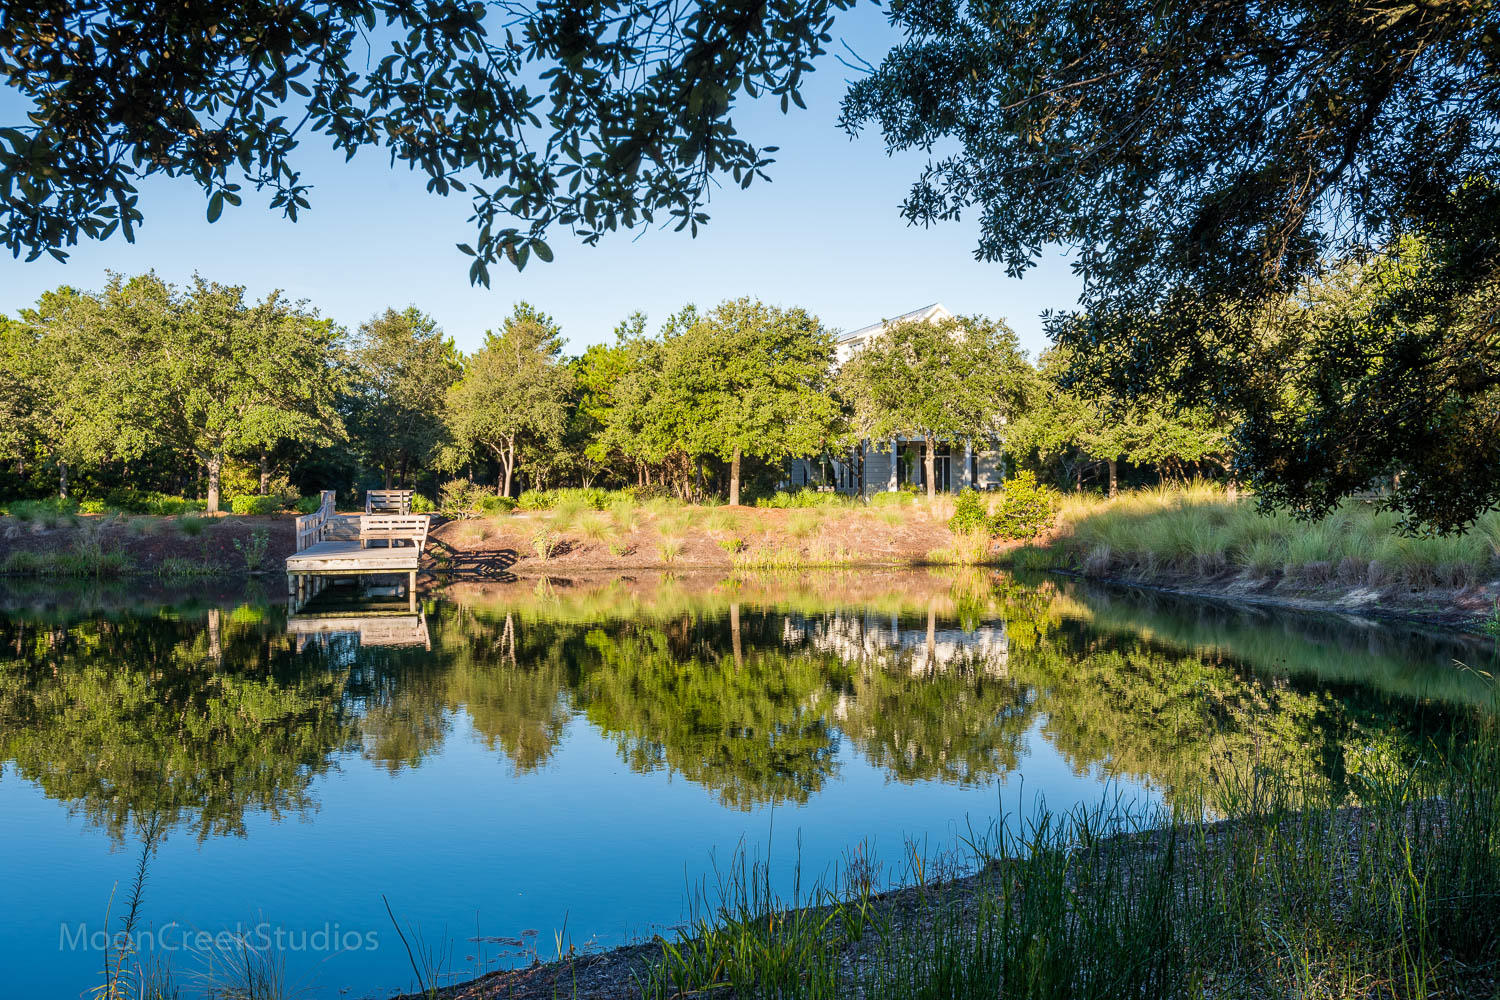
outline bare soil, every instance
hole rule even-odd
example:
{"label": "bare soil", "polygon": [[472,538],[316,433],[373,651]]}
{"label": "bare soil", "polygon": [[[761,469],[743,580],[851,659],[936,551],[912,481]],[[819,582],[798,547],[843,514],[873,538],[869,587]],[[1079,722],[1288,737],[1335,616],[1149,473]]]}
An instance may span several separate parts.
{"label": "bare soil", "polygon": [[546,513],[517,513],[496,518],[443,522],[430,533],[428,569],[460,579],[552,576],[577,571],[618,571],[648,569],[730,570],[737,561],[723,543],[732,536],[742,542],[741,560],[753,561],[759,553],[782,553],[804,565],[914,566],[933,562],[933,553],[949,545],[954,538],[944,522],[923,512],[904,512],[900,520],[892,524],[868,510],[819,511],[816,527],[809,531],[803,511],[741,507],[728,509],[737,523],[733,530],[707,528],[695,524],[676,536],[682,547],[668,558],[663,550],[663,532],[646,517],[635,529],[609,541],[590,539],[578,530],[560,530],[556,548],[544,558],[536,551],[536,535],[551,528]]}
{"label": "bare soil", "polygon": [[[294,515],[242,516],[233,515],[139,516],[120,517],[81,515],[74,521],[49,528],[39,522],[23,522],[11,517],[0,518],[0,564],[13,551],[27,550],[43,552],[67,550],[94,533],[106,551],[124,551],[134,572],[153,575],[167,558],[185,559],[209,567],[216,576],[245,576],[245,560],[235,542],[247,545],[256,529],[267,531],[268,547],[264,563],[276,572],[295,548]],[[184,526],[189,519],[196,519],[198,523]]]}

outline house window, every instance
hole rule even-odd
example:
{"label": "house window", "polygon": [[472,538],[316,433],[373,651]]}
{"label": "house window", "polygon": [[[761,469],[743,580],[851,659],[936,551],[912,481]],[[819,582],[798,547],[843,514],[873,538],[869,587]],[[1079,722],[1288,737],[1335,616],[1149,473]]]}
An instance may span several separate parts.
{"label": "house window", "polygon": [[[926,485],[925,462],[925,446],[922,442],[905,443],[900,446],[898,468],[898,485],[911,484],[925,491]],[[937,443],[934,448],[934,475],[937,491],[949,491],[953,486],[951,448],[947,443]]]}
{"label": "house window", "polygon": [[951,457],[950,446],[945,443],[938,443],[934,449],[934,475],[937,491],[948,491],[952,486],[951,467]]}

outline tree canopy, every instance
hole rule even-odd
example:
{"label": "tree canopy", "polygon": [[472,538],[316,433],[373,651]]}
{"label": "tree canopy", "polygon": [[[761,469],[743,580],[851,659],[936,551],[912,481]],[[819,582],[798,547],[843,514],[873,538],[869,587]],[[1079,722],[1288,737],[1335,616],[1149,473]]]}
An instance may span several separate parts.
{"label": "tree canopy", "polygon": [[1027,364],[1013,332],[1002,322],[979,317],[949,318],[934,321],[912,320],[891,323],[874,336],[844,367],[840,376],[842,393],[853,402],[855,427],[860,433],[877,439],[898,435],[920,437],[924,442],[927,495],[935,493],[934,448],[939,440],[998,439],[1003,423],[1016,415],[1027,381]]}
{"label": "tree canopy", "polygon": [[325,441],[345,434],[336,403],[343,381],[335,363],[339,331],[328,321],[274,293],[259,303],[247,303],[244,288],[220,285],[198,278],[183,291],[150,274],[127,280],[115,275],[101,293],[90,295],[67,289],[43,297],[37,309],[22,312],[31,351],[12,360],[30,364],[41,400],[29,407],[30,429],[42,447],[66,467],[66,462],[137,459],[163,443],[190,455],[207,471],[208,510],[218,510],[221,471],[226,457],[271,447],[282,440]]}
{"label": "tree canopy", "polygon": [[854,0],[748,5],[720,0],[521,4],[439,0],[300,0],[227,5],[196,0],[172,4],[44,1],[0,8],[0,75],[30,106],[26,121],[0,130],[0,239],[16,255],[59,257],[80,238],[132,237],[144,219],[137,185],[153,174],[182,179],[203,188],[210,222],[254,191],[293,221],[312,204],[296,150],[303,139],[317,136],[348,156],[373,146],[424,178],[429,192],[471,196],[475,236],[459,248],[473,257],[470,279],[488,284],[491,264],[553,258],[544,236],[557,225],[592,243],[608,232],[664,221],[696,232],[711,188],[721,176],[746,187],[769,165],[775,146],[756,146],[739,135],[732,116],[737,101],[765,97],[801,107],[800,85],[828,43],[832,15]]}
{"label": "tree canopy", "polygon": [[572,373],[560,363],[562,344],[560,331],[551,318],[525,303],[519,303],[498,334],[489,330],[482,348],[466,360],[464,374],[449,390],[446,411],[451,433],[460,451],[485,450],[501,463],[500,494],[510,496],[519,448],[529,440],[556,442],[564,433],[568,412],[568,397],[572,390]]}
{"label": "tree canopy", "polygon": [[[981,233],[976,255],[1020,274],[1056,243],[1072,251],[1084,284],[1081,314],[1056,317],[1053,335],[1093,365],[1089,391],[1108,380],[1128,395],[1173,398],[1242,414],[1242,470],[1266,498],[1314,515],[1383,474],[1406,470],[1389,504],[1416,522],[1456,529],[1500,499],[1500,478],[1493,475],[1500,442],[1493,420],[1457,420],[1458,412],[1489,412],[1497,383],[1492,310],[1483,309],[1500,275],[1500,204],[1490,185],[1500,164],[1500,27],[1490,4],[1343,4],[1304,0],[1259,5],[1181,0],[1151,6],[1069,0],[965,4],[895,3],[890,16],[907,38],[849,90],[842,113],[847,129],[879,128],[892,150],[937,150],[904,201],[906,218],[925,225],[976,213]],[[1394,251],[1408,235],[1428,239],[1430,255],[1386,309],[1351,320],[1291,353],[1310,394],[1295,424],[1280,420],[1259,390],[1262,335],[1326,271]]]}
{"label": "tree canopy", "polygon": [[1081,485],[1087,465],[1102,463],[1108,468],[1108,493],[1115,496],[1119,487],[1119,462],[1127,461],[1140,466],[1154,466],[1161,475],[1184,479],[1187,465],[1206,462],[1225,470],[1229,468],[1231,422],[1202,407],[1181,408],[1159,400],[1127,399],[1107,391],[1080,392],[1070,388],[1076,363],[1074,352],[1055,347],[1040,358],[1037,375],[1026,405],[1006,434],[1011,445],[1019,450],[1034,450],[1043,462],[1059,461],[1069,477]]}
{"label": "tree canopy", "polygon": [[780,309],[750,298],[723,302],[708,313],[686,312],[666,331],[663,348],[665,359],[657,404],[665,409],[664,418],[676,424],[685,449],[693,455],[710,454],[730,463],[728,494],[731,506],[740,502],[740,461],[744,454],[777,461],[821,452],[837,429],[842,411],[832,394],[833,337],[814,316],[801,309]]}
{"label": "tree canopy", "polygon": [[432,458],[445,439],[443,408],[445,394],[461,373],[461,356],[451,338],[447,337],[432,318],[413,306],[399,312],[389,308],[360,326],[351,354],[357,386],[350,424],[369,461],[382,472],[388,489],[396,478],[406,486],[409,473]]}

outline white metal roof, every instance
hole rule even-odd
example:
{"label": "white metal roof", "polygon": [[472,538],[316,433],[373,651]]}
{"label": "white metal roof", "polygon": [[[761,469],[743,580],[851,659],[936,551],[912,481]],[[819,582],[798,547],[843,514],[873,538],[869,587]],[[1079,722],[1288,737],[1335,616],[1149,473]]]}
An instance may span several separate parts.
{"label": "white metal roof", "polygon": [[862,341],[871,335],[884,329],[891,324],[909,321],[927,321],[951,318],[952,314],[940,303],[933,303],[912,311],[859,329],[842,335],[838,339],[840,343]]}
{"label": "white metal roof", "polygon": [[940,303],[933,303],[915,310],[838,336],[836,354],[840,364],[845,361],[866,344],[867,340],[895,323],[914,321],[928,322],[953,318],[953,314]]}

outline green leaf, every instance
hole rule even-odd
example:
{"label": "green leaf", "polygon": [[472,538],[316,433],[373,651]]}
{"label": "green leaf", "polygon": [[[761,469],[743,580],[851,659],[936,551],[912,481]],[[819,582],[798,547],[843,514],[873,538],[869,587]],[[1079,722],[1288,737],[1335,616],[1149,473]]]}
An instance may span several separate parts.
{"label": "green leaf", "polygon": [[207,210],[207,222],[212,223],[217,221],[222,212],[224,201],[224,197],[222,192],[215,192],[210,198]]}

